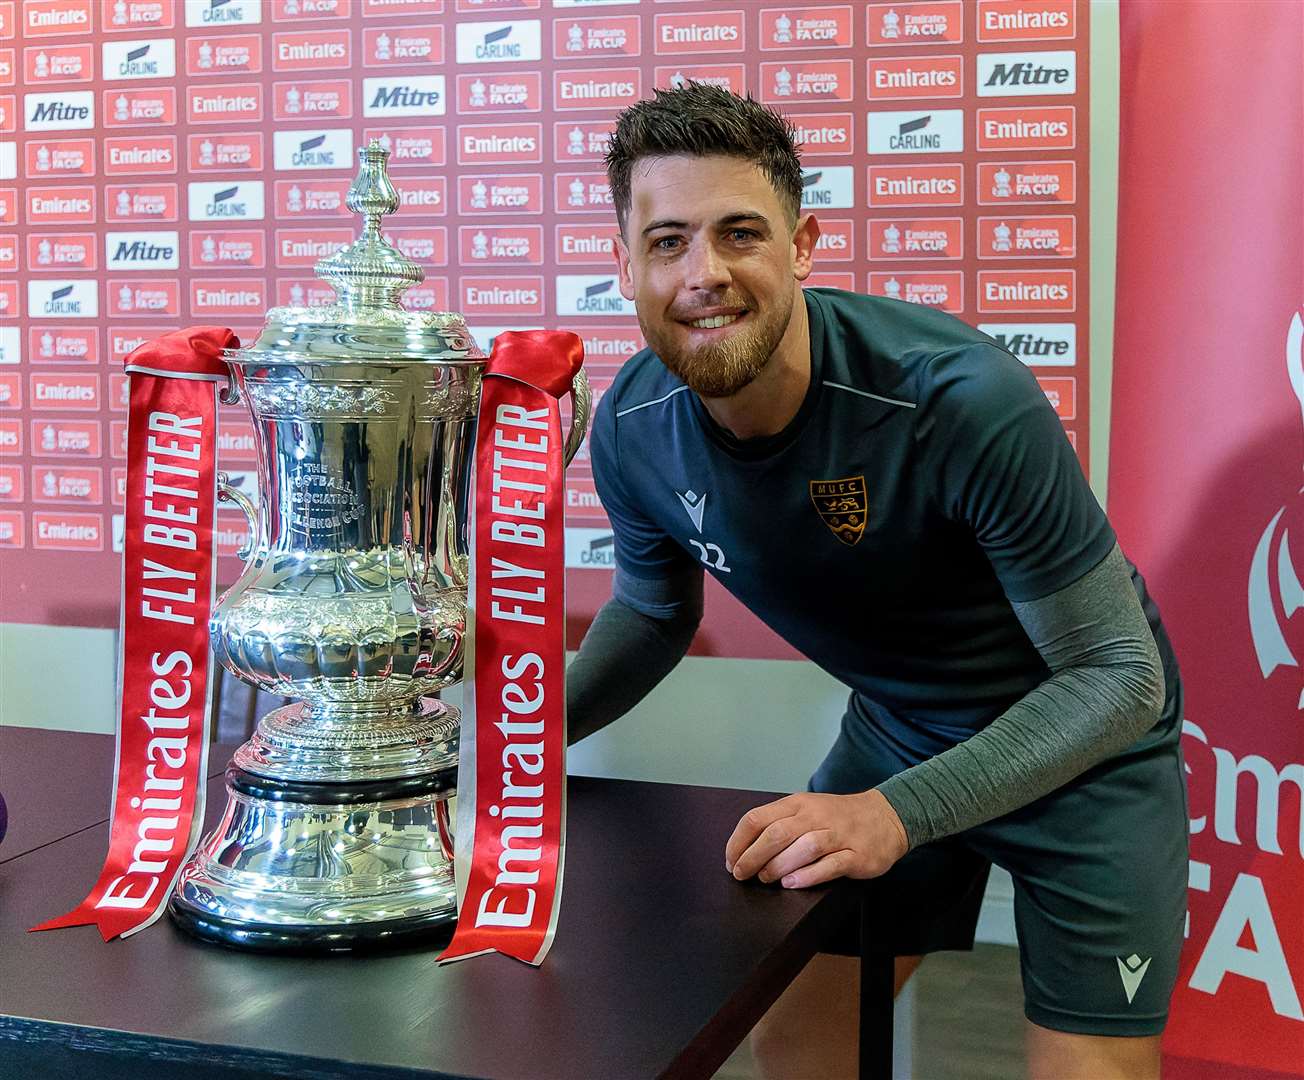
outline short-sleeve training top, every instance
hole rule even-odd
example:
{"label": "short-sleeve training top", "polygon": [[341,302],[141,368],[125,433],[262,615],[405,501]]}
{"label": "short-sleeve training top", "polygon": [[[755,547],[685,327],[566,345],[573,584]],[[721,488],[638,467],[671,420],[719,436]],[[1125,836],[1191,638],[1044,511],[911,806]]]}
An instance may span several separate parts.
{"label": "short-sleeve training top", "polygon": [[1115,543],[1114,533],[1089,488],[1064,430],[1031,372],[990,338],[949,315],[923,306],[829,289],[806,289],[812,364],[809,389],[794,419],[776,436],[739,441],[712,420],[699,399],[647,349],[628,360],[600,404],[592,432],[592,457],[597,489],[614,528],[616,565],[636,578],[661,578],[700,564],[789,643],[904,726],[919,725],[942,744],[958,741],[980,729],[1050,674],[1012,612],[1010,602],[1037,599],[1072,584],[1101,561]]}

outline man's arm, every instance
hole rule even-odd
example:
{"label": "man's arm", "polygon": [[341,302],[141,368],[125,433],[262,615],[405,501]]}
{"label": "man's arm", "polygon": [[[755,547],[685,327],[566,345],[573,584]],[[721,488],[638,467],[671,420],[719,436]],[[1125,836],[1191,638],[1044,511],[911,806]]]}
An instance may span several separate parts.
{"label": "man's arm", "polygon": [[675,666],[686,653],[701,620],[703,608],[703,576],[700,568],[690,568],[687,572],[656,580],[638,578],[617,569],[613,584],[613,597],[599,610],[567,672],[568,741],[572,744],[612,723],[642,700]]}

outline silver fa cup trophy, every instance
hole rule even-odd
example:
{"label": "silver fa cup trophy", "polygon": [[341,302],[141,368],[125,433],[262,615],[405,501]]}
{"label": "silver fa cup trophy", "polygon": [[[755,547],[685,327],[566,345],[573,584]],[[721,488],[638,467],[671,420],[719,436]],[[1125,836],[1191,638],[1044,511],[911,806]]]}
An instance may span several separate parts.
{"label": "silver fa cup trophy", "polygon": [[[402,291],[422,280],[422,270],[381,236],[381,217],[398,209],[399,198],[386,173],[387,151],[375,142],[359,151],[361,166],[346,203],[365,220],[359,240],[318,264],[317,275],[335,287],[338,301],[328,306],[274,308],[255,343],[227,354],[235,391],[249,406],[257,442],[259,504],[222,482],[222,493],[245,510],[252,534],[242,573],[216,606],[209,628],[216,660],[243,682],[297,701],[264,716],[226,770],[226,812],[183,869],[169,906],[174,920],[201,938],[248,949],[338,950],[450,934],[456,918],[451,856],[460,713],[431,696],[461,678],[467,615],[468,513],[476,412],[486,359],[459,314],[408,311],[399,304]],[[566,461],[575,454],[587,428],[590,399],[582,371],[576,378]]]}

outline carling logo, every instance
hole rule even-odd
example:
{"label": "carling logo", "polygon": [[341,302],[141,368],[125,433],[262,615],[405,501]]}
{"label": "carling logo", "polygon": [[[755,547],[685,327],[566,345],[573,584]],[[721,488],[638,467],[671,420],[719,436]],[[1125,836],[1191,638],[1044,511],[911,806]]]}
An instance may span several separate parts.
{"label": "carling logo", "polygon": [[424,65],[437,65],[445,62],[444,31],[442,26],[405,26],[363,29],[364,64]]}
{"label": "carling logo", "polygon": [[559,163],[570,162],[599,161],[604,160],[611,139],[611,125],[610,121],[571,120],[555,122],[553,132],[554,160]]}
{"label": "carling logo", "polygon": [[[33,361],[41,363],[74,363],[97,364],[100,360],[99,337],[94,327],[68,329],[52,327],[31,327],[29,331],[29,355]],[[17,339],[15,335],[13,347],[17,348]]]}
{"label": "carling logo", "polygon": [[976,329],[992,337],[999,346],[1030,366],[1052,366],[1067,367],[1076,365],[1076,323],[985,323],[979,322]]}
{"label": "carling logo", "polygon": [[541,59],[541,24],[539,20],[521,20],[512,22],[477,22],[459,21],[456,25],[456,62],[460,64],[471,63],[511,63],[523,61],[537,61]]}
{"label": "carling logo", "polygon": [[313,71],[325,69],[348,69],[351,61],[350,31],[341,29],[277,33],[272,36],[272,65],[274,71]]}
{"label": "carling logo", "polygon": [[354,231],[344,228],[334,229],[278,229],[275,234],[276,254],[276,264],[278,268],[313,268],[320,259],[328,257],[349,246],[355,238]]}
{"label": "carling logo", "polygon": [[518,164],[540,163],[542,159],[542,125],[537,123],[460,125],[457,129],[457,161],[461,165],[508,163]]}
{"label": "carling logo", "polygon": [[265,233],[260,229],[236,230],[192,230],[189,235],[191,268],[219,268],[262,269],[265,264]]}
{"label": "carling logo", "polygon": [[139,175],[174,174],[178,171],[176,135],[149,136],[141,135],[124,137],[108,137],[104,139],[105,175]]}
{"label": "carling logo", "polygon": [[463,266],[503,264],[519,264],[540,265],[543,261],[543,227],[539,225],[511,225],[459,226],[458,237],[460,261]]}
{"label": "carling logo", "polygon": [[977,95],[983,97],[1066,95],[1076,93],[1076,52],[1072,50],[1017,53],[979,53],[977,57]]}
{"label": "carling logo", "polygon": [[44,131],[89,129],[95,127],[95,104],[93,91],[67,91],[52,93],[33,93],[24,95],[24,130],[29,131]]}
{"label": "carling logo", "polygon": [[605,172],[587,173],[557,173],[554,178],[555,186],[555,209],[561,213],[609,210],[613,205],[611,189]]}
{"label": "carling logo", "polygon": [[765,62],[760,65],[760,99],[768,103],[787,104],[809,101],[828,101],[849,102],[853,100],[853,69],[851,60]]}
{"label": "carling logo", "polygon": [[777,50],[825,48],[845,48],[853,45],[853,29],[852,6],[798,7],[767,9],[761,12],[761,33],[760,48],[767,51]]}
{"label": "carling logo", "polygon": [[458,182],[459,212],[463,214],[522,213],[537,214],[543,212],[543,177],[539,174],[507,174],[490,176],[459,176]]}
{"label": "carling logo", "polygon": [[139,79],[173,78],[176,73],[174,40],[170,38],[128,41],[105,41],[102,46],[102,66],[103,78],[109,81]]}
{"label": "carling logo", "polygon": [[457,84],[458,98],[458,112],[462,114],[505,112],[537,112],[541,110],[542,76],[537,71],[498,75],[488,73],[458,76]]}
{"label": "carling logo", "polygon": [[443,116],[446,110],[445,79],[444,75],[414,76],[364,78],[363,83],[363,114],[368,117],[405,116]]}
{"label": "carling logo", "polygon": [[964,5],[962,0],[941,0],[939,2],[899,3],[876,3],[867,5],[867,44],[874,46],[924,45],[929,44],[955,44],[963,41]]}
{"label": "carling logo", "polygon": [[638,68],[596,68],[587,70],[554,72],[553,108],[557,110],[604,110],[625,107],[642,97],[642,71]]}
{"label": "carling logo", "polygon": [[1071,149],[1076,145],[1076,110],[1074,106],[1050,106],[1046,107],[1003,108],[978,109],[976,117],[977,131],[977,150]]}
{"label": "carling logo", "polygon": [[742,52],[745,47],[745,13],[739,10],[694,14],[667,13],[654,16],[654,51],[659,55],[712,52],[717,53],[729,53]]}
{"label": "carling logo", "polygon": [[352,130],[347,128],[337,128],[322,130],[278,130],[273,133],[274,165],[277,171],[332,169],[349,168],[353,163],[353,148],[354,138]]}
{"label": "carling logo", "polygon": [[383,127],[369,127],[364,130],[363,141],[368,142],[372,139],[378,139],[390,155],[388,162],[390,168],[406,166],[429,166],[442,167],[446,162],[446,132],[443,126],[400,127],[387,126]]}
{"label": "carling logo", "polygon": [[185,7],[185,26],[190,27],[203,27],[256,24],[262,22],[262,10],[266,0],[183,0]]}
{"label": "carling logo", "polygon": [[186,74],[200,76],[257,73],[262,71],[262,37],[257,33],[206,37],[194,37],[186,39]]}
{"label": "carling logo", "polygon": [[868,149],[871,154],[961,153],[964,148],[964,114],[962,109],[949,110],[869,112],[867,116],[868,132]]}
{"label": "carling logo", "polygon": [[33,410],[82,411],[100,409],[100,376],[93,373],[34,373],[29,376]]}
{"label": "carling logo", "polygon": [[509,276],[477,277],[464,275],[461,279],[461,310],[469,316],[504,314],[523,315],[544,315],[544,279],[540,276]]}
{"label": "carling logo", "polygon": [[869,290],[872,295],[879,295],[898,300],[937,308],[953,314],[964,312],[963,275],[962,271],[905,271],[891,272],[870,272],[869,277]]}
{"label": "carling logo", "polygon": [[964,200],[963,166],[957,163],[940,165],[911,164],[898,166],[872,165],[868,167],[867,200],[869,207],[928,206],[960,206]]}
{"label": "carling logo", "polygon": [[978,203],[984,205],[1012,203],[1072,203],[1076,201],[1076,164],[1071,161],[1009,161],[992,163],[978,163]]}
{"label": "carling logo", "polygon": [[[24,37],[54,36],[78,34],[85,35],[93,29],[92,0],[25,0],[21,5],[23,15],[22,24]],[[9,35],[12,36],[12,5],[9,5]]]}
{"label": "carling logo", "polygon": [[[89,82],[94,79],[93,45],[87,44],[64,44],[51,43],[41,46],[33,46],[24,49],[24,84],[29,87],[41,83],[66,83]],[[9,61],[9,74],[3,85],[13,85],[13,64]]]}
{"label": "carling logo", "polygon": [[1018,41],[1045,39],[1071,39],[1076,36],[1074,0],[977,0],[977,37],[980,42]]}
{"label": "carling logo", "polygon": [[191,123],[227,123],[243,121],[261,121],[263,117],[263,86],[258,83],[228,83],[188,87],[186,91],[188,118]]}
{"label": "carling logo", "polygon": [[110,314],[122,316],[141,317],[180,316],[180,288],[178,280],[151,278],[147,279],[113,279],[106,283]]}
{"label": "carling logo", "polygon": [[745,64],[687,65],[680,64],[659,66],[654,69],[654,86],[663,89],[680,89],[691,81],[719,87],[741,95],[746,91]]}
{"label": "carling logo", "polygon": [[607,56],[618,57],[641,55],[640,19],[636,14],[555,20],[553,27],[553,58],[557,59]]}
{"label": "carling logo", "polygon": [[313,218],[346,217],[351,215],[345,200],[351,180],[342,178],[320,179],[304,177],[298,179],[277,181],[275,185],[275,218]]}
{"label": "carling logo", "polygon": [[[93,176],[96,170],[95,143],[94,138],[28,141],[24,147],[26,176],[30,180],[46,177],[83,176]],[[106,160],[106,173],[110,169]]]}
{"label": "carling logo", "polygon": [[788,120],[794,125],[795,138],[803,156],[848,155],[854,151],[854,122],[852,113],[804,113],[791,115]]}
{"label": "carling logo", "polygon": [[978,217],[978,257],[987,259],[1030,258],[1072,258],[1076,253],[1076,218],[1072,215],[1058,216],[1012,217]]}
{"label": "carling logo", "polygon": [[176,89],[173,85],[139,89],[108,89],[104,91],[104,125],[108,127],[147,125],[172,127],[177,122]]}
{"label": "carling logo", "polygon": [[233,184],[222,182],[189,182],[188,187],[188,217],[190,221],[229,220],[262,220],[264,216],[264,185],[262,181],[241,181]]}
{"label": "carling logo", "polygon": [[346,119],[352,116],[351,93],[354,85],[350,79],[337,79],[326,81],[306,81],[278,82],[273,86],[274,115],[275,120],[324,119]]}
{"label": "carling logo", "polygon": [[110,232],[105,233],[105,266],[108,271],[151,269],[179,269],[179,245],[177,232]]}
{"label": "carling logo", "polygon": [[1044,270],[1021,269],[1017,270],[991,270],[978,272],[979,312],[1025,311],[1030,312],[1071,312],[1076,310],[1075,282],[1077,273],[1073,270]]}
{"label": "carling logo", "polygon": [[227,278],[217,279],[194,278],[190,284],[190,307],[192,316],[223,315],[261,315],[267,307],[267,293],[265,280],[260,278]]}
{"label": "carling logo", "polygon": [[895,219],[873,219],[868,221],[870,260],[941,259],[958,259],[963,257],[963,219],[956,217],[941,218]]}
{"label": "carling logo", "polygon": [[88,318],[98,318],[98,287],[95,279],[53,280],[28,280],[28,317],[34,319]]}
{"label": "carling logo", "polygon": [[111,222],[145,221],[156,222],[169,222],[178,220],[179,207],[178,190],[176,183],[137,184],[108,185],[105,189],[105,220]]}
{"label": "carling logo", "polygon": [[191,172],[230,172],[234,170],[246,170],[256,172],[263,170],[263,136],[261,132],[188,135],[188,164]]}
{"label": "carling logo", "polygon": [[923,54],[918,56],[870,58],[867,65],[867,95],[870,100],[884,100],[930,98],[958,98],[963,96],[963,57],[956,55],[933,55]]}
{"label": "carling logo", "polygon": [[619,292],[616,279],[612,274],[590,275],[560,275],[556,277],[556,314],[560,316],[579,316],[583,315],[632,317],[636,314],[633,302],[625,299]]}
{"label": "carling logo", "polygon": [[92,271],[97,270],[97,254],[98,238],[94,232],[70,233],[33,232],[27,236],[27,251],[28,267],[33,270]]}
{"label": "carling logo", "polygon": [[831,166],[827,167],[803,169],[802,208],[849,208],[855,206],[853,170],[852,166]]}
{"label": "carling logo", "polygon": [[613,220],[599,223],[569,224],[557,225],[554,257],[557,264],[597,264],[605,267],[611,265],[615,241],[619,234],[619,228]]}

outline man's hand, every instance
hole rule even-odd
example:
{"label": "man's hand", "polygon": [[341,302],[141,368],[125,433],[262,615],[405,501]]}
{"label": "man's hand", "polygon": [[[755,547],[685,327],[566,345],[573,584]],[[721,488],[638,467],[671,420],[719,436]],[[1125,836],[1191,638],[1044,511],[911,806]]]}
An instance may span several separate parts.
{"label": "man's hand", "polygon": [[874,878],[884,873],[909,850],[906,832],[895,810],[880,792],[873,790],[849,796],[801,792],[751,810],[740,820],[726,846],[725,868],[739,881],[756,876],[763,882],[781,881],[783,888],[803,888],[844,876],[859,879]]}

